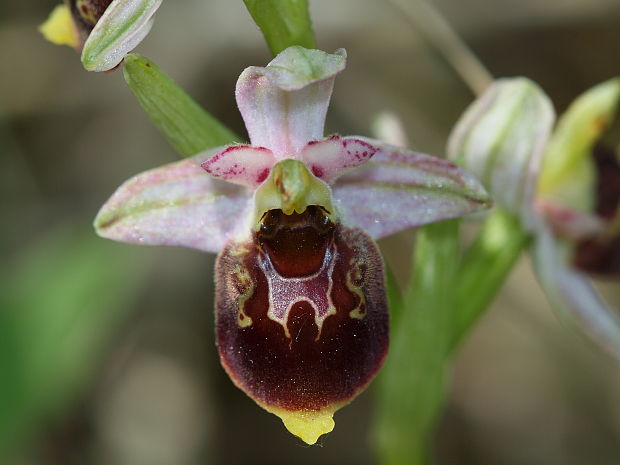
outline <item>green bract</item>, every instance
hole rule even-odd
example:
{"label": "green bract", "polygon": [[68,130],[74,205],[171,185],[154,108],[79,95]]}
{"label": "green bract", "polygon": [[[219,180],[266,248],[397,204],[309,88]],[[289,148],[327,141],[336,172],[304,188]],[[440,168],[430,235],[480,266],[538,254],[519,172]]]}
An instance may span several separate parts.
{"label": "green bract", "polygon": [[152,61],[138,54],[128,54],[124,61],[123,71],[125,79],[138,101],[153,123],[158,127],[178,153],[183,156],[190,156],[207,149],[240,140],[235,134],[207,112],[188,95]]}
{"label": "green bract", "polygon": [[148,33],[152,26],[152,16],[161,4],[162,0],[114,0],[97,23],[83,47],[81,60],[85,68],[90,71],[105,71],[113,68],[121,62],[125,55],[138,45]]}

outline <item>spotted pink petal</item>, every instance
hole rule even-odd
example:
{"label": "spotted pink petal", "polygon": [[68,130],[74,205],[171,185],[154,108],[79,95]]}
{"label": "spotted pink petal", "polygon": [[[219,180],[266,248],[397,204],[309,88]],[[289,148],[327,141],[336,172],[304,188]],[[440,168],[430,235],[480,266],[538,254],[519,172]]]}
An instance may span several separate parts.
{"label": "spotted pink petal", "polygon": [[571,250],[567,243],[557,239],[547,226],[539,227],[533,252],[536,271],[540,282],[552,306],[570,323],[580,327],[592,340],[601,346],[610,354],[620,360],[620,315],[617,310],[610,307],[595,290],[586,276],[569,266]]}
{"label": "spotted pink petal", "polygon": [[252,146],[266,147],[271,150],[278,160],[286,158],[295,158],[298,153],[310,141],[322,139],[325,119],[333,87],[334,77],[345,68],[346,54],[343,49],[331,55],[318,50],[308,50],[301,47],[289,47],[281,53],[265,67],[250,67],[244,70],[237,81],[236,94],[237,103],[244,120]]}
{"label": "spotted pink petal", "polygon": [[228,147],[223,151],[216,154],[200,165],[211,175],[228,182],[244,185],[253,189],[257,187],[266,179],[275,161],[273,153],[268,149],[261,147],[254,147],[246,145],[238,145]]}
{"label": "spotted pink petal", "polygon": [[338,136],[333,136],[323,140],[310,142],[302,151],[299,157],[308,167],[314,175],[323,180],[330,183],[345,172],[360,165],[365,162],[373,156],[377,150],[374,146],[363,140],[352,137],[348,137],[342,138]]}
{"label": "spotted pink petal", "polygon": [[456,217],[488,208],[491,203],[489,196],[474,176],[461,168],[445,160],[417,153],[369,139],[361,139],[378,149],[372,159],[339,179],[333,187],[334,201],[346,225],[359,227],[376,239],[410,228],[433,222]]}
{"label": "spotted pink petal", "polygon": [[220,148],[190,158],[141,173],[124,183],[102,207],[95,221],[95,228],[100,236],[124,242],[149,245],[183,246],[210,252],[218,252],[231,237],[245,232],[244,223],[251,206],[250,190],[212,178],[201,168],[201,164],[214,153],[219,152]]}

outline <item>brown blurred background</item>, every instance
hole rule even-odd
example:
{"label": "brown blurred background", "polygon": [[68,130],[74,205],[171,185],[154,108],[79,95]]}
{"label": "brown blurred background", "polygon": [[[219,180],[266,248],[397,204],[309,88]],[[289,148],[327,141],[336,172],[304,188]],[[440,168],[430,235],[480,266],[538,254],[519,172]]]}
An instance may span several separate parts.
{"label": "brown blurred background", "polygon": [[[8,289],[0,300],[0,434],[13,454],[6,465],[94,465],[373,464],[369,438],[373,388],[336,415],[337,428],[316,447],[308,448],[287,433],[277,418],[262,411],[231,384],[219,366],[212,335],[213,256],[182,249],[143,248],[111,243],[95,237],[90,224],[99,207],[122,181],[138,172],[176,159],[174,152],[151,125],[125,85],[121,73],[97,74],[84,72],[74,51],[46,43],[35,29],[57,2],[6,0],[0,4],[0,101],[1,277]],[[449,402],[435,443],[440,464],[505,465],[616,465],[620,463],[620,368],[557,320],[547,304],[524,257],[495,304],[466,341],[455,364]],[[310,0],[319,46],[327,50],[346,47],[350,66],[337,80],[326,132],[367,134],[375,114],[389,109],[401,118],[414,148],[441,156],[450,129],[473,96],[445,60],[423,41],[408,19],[383,0]],[[620,73],[620,3],[616,0],[439,0],[434,3],[495,76],[525,75],[537,81],[552,98],[559,112],[584,89]],[[245,133],[232,96],[237,75],[247,65],[264,65],[271,56],[240,0],[167,0],[160,9],[152,32],[138,50],[153,60],[211,112],[241,134]],[[411,232],[385,240],[381,245],[391,265],[402,273],[408,268],[401,251],[411,243]],[[603,283],[604,291],[618,303],[617,284]]]}

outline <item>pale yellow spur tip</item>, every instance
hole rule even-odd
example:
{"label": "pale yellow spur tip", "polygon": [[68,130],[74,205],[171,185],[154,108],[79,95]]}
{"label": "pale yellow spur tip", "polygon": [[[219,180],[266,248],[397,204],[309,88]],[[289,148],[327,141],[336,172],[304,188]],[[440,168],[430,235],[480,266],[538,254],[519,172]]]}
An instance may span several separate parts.
{"label": "pale yellow spur tip", "polygon": [[44,23],[39,26],[39,30],[45,38],[47,40],[57,45],[67,45],[77,49],[78,43],[77,32],[68,7],[64,5],[57,5]]}
{"label": "pale yellow spur tip", "polygon": [[317,411],[288,411],[284,409],[265,407],[269,412],[278,416],[283,422],[288,431],[310,445],[314,445],[320,436],[330,432],[334,429],[335,423],[333,418],[336,408],[328,408]]}

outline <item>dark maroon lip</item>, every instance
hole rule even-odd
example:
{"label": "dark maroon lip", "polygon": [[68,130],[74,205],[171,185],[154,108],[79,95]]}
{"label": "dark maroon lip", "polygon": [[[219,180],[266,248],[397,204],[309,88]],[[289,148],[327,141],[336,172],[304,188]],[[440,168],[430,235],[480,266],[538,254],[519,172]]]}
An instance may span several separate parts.
{"label": "dark maroon lip", "polygon": [[[573,258],[573,264],[580,270],[600,278],[617,278],[620,274],[620,235],[616,232],[609,233],[605,232],[599,236],[586,239],[577,244]],[[600,143],[595,146],[593,154],[596,170],[596,176],[597,180],[595,194],[596,199],[595,212],[602,219],[611,223],[620,213],[620,164],[614,151],[606,145]]]}
{"label": "dark maroon lip", "polygon": [[593,153],[596,169],[597,180],[596,189],[596,213],[603,218],[610,220],[614,218],[619,213],[620,205],[620,163],[616,154],[610,147],[599,143],[594,149]]}
{"label": "dark maroon lip", "polygon": [[381,257],[374,242],[362,231],[325,221],[324,212],[311,207],[305,213],[265,219],[266,227],[244,243],[229,243],[220,254],[216,266],[216,322],[217,342],[222,364],[235,383],[260,404],[291,410],[318,410],[331,406],[347,403],[369,383],[382,365],[388,346],[388,316]]}

